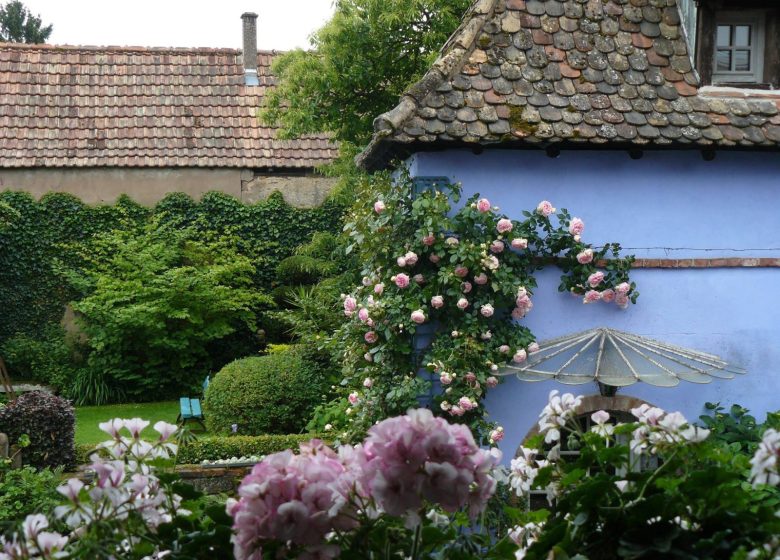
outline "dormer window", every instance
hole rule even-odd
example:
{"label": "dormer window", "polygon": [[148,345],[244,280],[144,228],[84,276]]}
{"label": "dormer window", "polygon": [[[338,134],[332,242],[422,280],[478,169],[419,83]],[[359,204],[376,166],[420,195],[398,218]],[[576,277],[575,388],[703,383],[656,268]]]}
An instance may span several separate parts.
{"label": "dormer window", "polygon": [[755,84],[763,82],[764,50],[764,29],[762,17],[725,13],[718,15],[715,46],[715,56],[713,72],[713,83],[751,83]]}
{"label": "dormer window", "polygon": [[780,8],[776,0],[696,0],[695,28],[691,30],[691,24],[684,16],[692,10],[685,10],[694,0],[678,0],[687,32],[695,35],[696,68],[700,75],[703,85],[739,86],[749,88],[780,89]]}

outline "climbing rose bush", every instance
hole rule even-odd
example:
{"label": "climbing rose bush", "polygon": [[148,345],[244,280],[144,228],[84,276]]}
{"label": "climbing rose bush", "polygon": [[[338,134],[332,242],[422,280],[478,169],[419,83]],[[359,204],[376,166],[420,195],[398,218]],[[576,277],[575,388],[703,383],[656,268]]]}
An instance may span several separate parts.
{"label": "climbing rose bush", "polygon": [[517,524],[506,536],[519,547],[514,554],[515,559],[580,558],[667,558],[672,550],[677,558],[705,558],[777,560],[780,549],[776,535],[780,533],[780,496],[778,466],[780,459],[780,432],[768,427],[754,453],[741,452],[742,444],[733,442],[733,434],[713,439],[712,432],[687,420],[682,414],[644,404],[631,410],[634,422],[616,422],[610,413],[600,409],[586,418],[581,415],[582,397],[552,391],[538,421],[539,434],[519,450],[511,464],[509,477],[511,490],[526,504],[534,492],[546,497],[550,508],[519,514]]}
{"label": "climbing rose bush", "polygon": [[419,528],[424,518],[447,516],[430,508],[453,514],[463,508],[472,519],[483,511],[497,486],[492,472],[500,460],[500,452],[480,449],[467,426],[450,424],[425,409],[416,409],[402,416],[385,420],[372,427],[363,443],[355,446],[344,445],[334,450],[317,440],[301,446],[298,454],[287,451],[268,456],[251,471],[238,488],[239,499],[229,501],[228,510],[234,521],[234,554],[238,560],[281,557],[290,558],[337,558],[345,548],[354,552],[371,549],[358,535],[387,517],[402,518],[407,528]]}
{"label": "climbing rose bush", "polygon": [[[579,297],[585,304],[610,304],[625,307],[639,296],[628,275],[632,258],[619,258],[619,245],[609,244],[599,250],[583,240],[586,224],[563,209],[559,211],[548,201],[542,201],[533,212],[524,212],[520,221],[506,216],[487,199],[475,195],[460,206],[461,188],[457,185],[438,185],[415,195],[411,180],[394,180],[380,175],[357,197],[359,201],[344,227],[351,241],[347,251],[360,255],[362,282],[342,298],[346,323],[331,339],[339,348],[345,365],[342,397],[333,404],[333,412],[322,416],[332,428],[348,438],[359,438],[373,423],[417,406],[420,395],[433,396],[436,413],[471,426],[482,443],[499,441],[502,431],[486,422],[483,401],[486,391],[498,384],[497,371],[505,364],[522,365],[537,348],[534,335],[520,323],[534,308],[535,273],[545,263],[554,261],[564,271],[559,289]],[[428,369],[429,377],[440,390],[418,374],[421,368]],[[362,383],[367,377],[374,381],[370,388]]]}

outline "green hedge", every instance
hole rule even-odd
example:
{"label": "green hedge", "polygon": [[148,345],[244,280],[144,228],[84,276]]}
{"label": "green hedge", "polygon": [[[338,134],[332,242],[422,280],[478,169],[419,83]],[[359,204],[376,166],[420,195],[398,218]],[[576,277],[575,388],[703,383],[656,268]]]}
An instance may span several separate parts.
{"label": "green hedge", "polygon": [[315,438],[324,439],[324,436],[317,434],[296,434],[292,435],[233,436],[217,436],[202,438],[180,447],[177,460],[179,464],[200,464],[203,460],[213,461],[235,457],[258,455],[266,455],[290,449],[297,450],[300,443],[308,441]]}
{"label": "green hedge", "polygon": [[257,287],[268,293],[274,287],[276,268],[282,260],[292,255],[295,248],[309,241],[316,232],[340,232],[344,206],[330,201],[317,208],[297,209],[287,204],[279,193],[254,204],[246,204],[220,191],[207,193],[197,202],[182,193],[170,193],[153,208],[145,208],[123,196],[114,205],[90,206],[70,194],[49,193],[37,201],[28,192],[0,191],[0,206],[11,209],[7,225],[0,230],[0,329],[0,342],[18,332],[37,336],[49,325],[61,320],[64,304],[76,296],[60,273],[63,269],[88,257],[90,241],[95,235],[117,229],[139,228],[150,220],[183,228],[191,227],[204,233],[213,232],[235,236],[239,241],[239,252],[251,260],[256,269],[254,281]]}

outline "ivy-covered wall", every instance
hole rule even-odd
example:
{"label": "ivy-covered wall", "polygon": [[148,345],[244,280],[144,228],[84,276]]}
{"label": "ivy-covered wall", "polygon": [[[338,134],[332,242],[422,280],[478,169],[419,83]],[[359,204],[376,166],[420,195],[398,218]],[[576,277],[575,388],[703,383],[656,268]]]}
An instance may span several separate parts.
{"label": "ivy-covered wall", "polygon": [[60,320],[64,306],[73,296],[58,271],[63,263],[67,265],[73,250],[96,234],[112,230],[137,227],[150,220],[236,237],[239,241],[239,251],[251,259],[256,268],[256,287],[269,292],[274,286],[274,270],[279,261],[291,255],[296,247],[309,241],[314,233],[320,231],[339,232],[344,208],[339,203],[327,201],[318,208],[298,209],[287,204],[278,192],[267,199],[253,204],[246,204],[227,194],[216,192],[206,193],[199,202],[182,193],[169,194],[152,208],[146,208],[123,196],[114,205],[90,206],[70,194],[49,193],[37,201],[29,193],[6,191],[0,194],[0,199],[19,213],[10,224],[0,232],[0,341],[18,332],[36,335],[47,325]]}

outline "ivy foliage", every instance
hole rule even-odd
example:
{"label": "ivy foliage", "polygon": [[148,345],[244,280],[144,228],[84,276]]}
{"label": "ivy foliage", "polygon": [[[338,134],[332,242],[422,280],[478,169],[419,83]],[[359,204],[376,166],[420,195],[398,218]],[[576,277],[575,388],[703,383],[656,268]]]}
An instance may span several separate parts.
{"label": "ivy foliage", "polygon": [[80,266],[89,255],[94,237],[114,230],[139,232],[148,222],[177,229],[190,228],[196,235],[212,237],[235,237],[237,254],[248,258],[255,270],[251,278],[255,288],[268,292],[274,287],[276,267],[281,260],[293,254],[296,247],[306,242],[318,231],[339,232],[344,208],[339,202],[327,202],[315,209],[297,209],[288,205],[279,193],[254,204],[246,204],[231,196],[217,192],[206,193],[199,202],[181,193],[169,194],[153,208],[145,208],[124,196],[112,205],[90,206],[70,194],[49,193],[37,201],[28,193],[5,191],[0,194],[0,300],[0,342],[19,332],[37,337],[52,324],[60,321],[65,304],[82,295],[61,273],[61,269]]}

